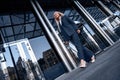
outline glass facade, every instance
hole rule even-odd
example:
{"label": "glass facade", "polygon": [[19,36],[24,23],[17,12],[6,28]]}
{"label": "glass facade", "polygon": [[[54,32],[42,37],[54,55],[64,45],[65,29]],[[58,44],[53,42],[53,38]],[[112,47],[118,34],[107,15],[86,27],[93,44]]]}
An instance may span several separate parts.
{"label": "glass facade", "polygon": [[[0,55],[0,79],[3,80],[53,80],[63,74],[67,72],[69,72],[63,60],[60,56],[54,49],[48,39],[46,34],[43,29],[43,25],[38,23],[40,22],[38,20],[34,12],[30,11],[32,12],[27,12],[16,14],[4,15],[0,15],[0,26],[2,35],[4,38],[5,43],[4,44],[5,52],[1,52]],[[96,31],[84,20],[83,16],[78,13],[74,8],[70,7],[71,8],[64,9],[60,9],[61,13],[62,12],[67,16],[74,21],[79,23],[75,23],[80,27],[81,32],[79,35],[81,41],[83,45],[92,51],[96,54],[110,46],[98,35],[100,34],[96,34]],[[119,31],[118,29],[120,25],[120,20],[119,15],[111,17],[106,16],[103,12],[100,11],[98,7],[94,6],[90,6],[92,7],[85,7],[86,11],[88,11],[90,15],[94,18],[97,23],[102,29],[114,42],[118,41],[120,37],[119,35]],[[75,62],[78,67],[79,63],[77,55],[77,51],[74,45],[70,42],[69,46],[64,45],[67,49],[69,53],[69,54]],[[44,11],[45,14],[48,19],[56,31],[56,27],[55,22],[53,18],[53,14],[55,10],[47,10],[49,11]],[[108,7],[115,13],[116,9],[113,5],[105,5]],[[67,55],[65,57],[70,65],[74,69]],[[53,35],[54,33],[50,30]],[[61,39],[60,34],[59,37]]]}

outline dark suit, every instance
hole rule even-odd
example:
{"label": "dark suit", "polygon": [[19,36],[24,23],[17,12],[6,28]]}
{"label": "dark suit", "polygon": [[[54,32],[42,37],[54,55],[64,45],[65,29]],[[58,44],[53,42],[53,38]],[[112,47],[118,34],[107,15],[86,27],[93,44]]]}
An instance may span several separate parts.
{"label": "dark suit", "polygon": [[89,60],[92,56],[94,54],[82,45],[79,39],[78,32],[77,34],[78,27],[73,21],[66,16],[62,16],[61,19],[62,25],[60,25],[61,33],[62,37],[63,35],[63,40],[66,41],[70,41],[74,44],[78,51],[78,55],[79,59]]}

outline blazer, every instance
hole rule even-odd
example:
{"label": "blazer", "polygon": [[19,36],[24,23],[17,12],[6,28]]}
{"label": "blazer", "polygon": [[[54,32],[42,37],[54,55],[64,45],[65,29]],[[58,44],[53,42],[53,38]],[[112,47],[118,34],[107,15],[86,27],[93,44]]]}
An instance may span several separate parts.
{"label": "blazer", "polygon": [[[61,17],[61,23],[62,21],[61,30],[62,31],[63,31],[63,37],[66,32],[66,35],[70,36],[75,33],[77,32],[78,26],[70,19],[65,15]],[[62,32],[61,32],[61,33],[62,33]]]}

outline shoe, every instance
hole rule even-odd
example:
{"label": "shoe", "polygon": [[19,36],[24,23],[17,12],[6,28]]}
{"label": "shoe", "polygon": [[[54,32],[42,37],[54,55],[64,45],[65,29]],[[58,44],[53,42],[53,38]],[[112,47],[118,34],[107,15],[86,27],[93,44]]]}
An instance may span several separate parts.
{"label": "shoe", "polygon": [[85,68],[86,66],[86,62],[85,61],[81,63],[80,64],[80,68]]}
{"label": "shoe", "polygon": [[91,58],[91,62],[94,63],[95,62],[95,58],[94,54]]}
{"label": "shoe", "polygon": [[85,68],[86,66],[86,64],[80,64],[80,68]]}

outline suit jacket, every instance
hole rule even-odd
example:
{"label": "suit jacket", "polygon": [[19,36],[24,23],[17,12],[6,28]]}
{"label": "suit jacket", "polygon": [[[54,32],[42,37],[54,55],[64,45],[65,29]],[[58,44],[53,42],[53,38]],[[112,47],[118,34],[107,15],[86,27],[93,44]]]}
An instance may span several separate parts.
{"label": "suit jacket", "polygon": [[62,23],[61,28],[61,32],[63,35],[63,37],[65,33],[66,35],[71,36],[72,34],[77,32],[78,26],[70,19],[68,17],[64,15],[64,16],[61,17],[61,21]]}
{"label": "suit jacket", "polygon": [[[78,28],[78,26],[70,19],[65,15],[61,17],[61,22],[62,24],[60,26],[61,32],[58,33],[62,35],[59,36],[65,41],[69,41],[70,40],[70,36],[75,33],[76,33],[76,32]],[[59,31],[57,25],[55,25],[54,28]]]}

